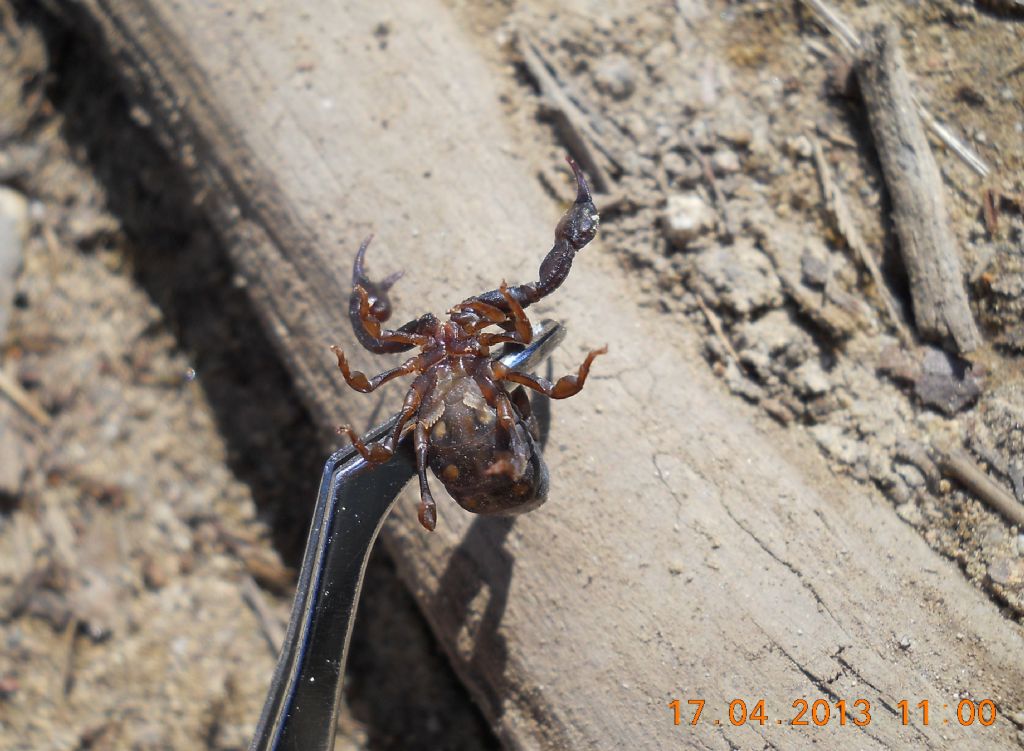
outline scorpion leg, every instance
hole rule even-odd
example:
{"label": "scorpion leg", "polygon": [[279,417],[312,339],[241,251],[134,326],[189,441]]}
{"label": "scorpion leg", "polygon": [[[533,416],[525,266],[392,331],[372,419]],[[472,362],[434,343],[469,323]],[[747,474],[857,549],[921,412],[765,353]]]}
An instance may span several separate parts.
{"label": "scorpion leg", "polygon": [[607,352],[607,346],[589,353],[576,375],[563,376],[554,384],[547,380],[533,375],[509,369],[499,361],[495,361],[491,366],[493,373],[497,379],[510,381],[530,388],[554,399],[562,399],[570,397],[578,393],[583,387],[594,359],[598,356]]}
{"label": "scorpion leg", "polygon": [[[460,303],[449,311],[452,316],[459,319],[468,333],[474,333],[483,328],[490,325],[501,324],[507,321],[509,314],[497,307],[476,299],[471,298]],[[461,315],[468,312],[470,316]]]}
{"label": "scorpion leg", "polygon": [[352,444],[363,458],[368,462],[372,464],[378,464],[387,461],[394,453],[393,449],[389,448],[384,440],[368,444],[364,443],[360,437],[355,433],[349,425],[342,425],[337,427],[337,432],[348,437]]}
{"label": "scorpion leg", "polygon": [[490,346],[501,343],[514,343],[524,345],[528,345],[532,342],[533,336],[532,324],[518,301],[510,292],[507,284],[503,281],[499,289],[509,309],[506,320],[513,324],[515,334],[480,334],[478,340],[485,346]]}
{"label": "scorpion leg", "polygon": [[363,458],[370,463],[381,463],[391,458],[408,422],[416,413],[422,401],[423,396],[430,384],[430,380],[426,375],[422,375],[414,381],[407,394],[394,428],[390,434],[381,440],[367,445],[361,439],[348,425],[338,426],[337,431],[341,434],[346,435]]}
{"label": "scorpion leg", "polygon": [[429,445],[427,430],[424,422],[420,421],[416,424],[414,435],[415,451],[421,498],[418,511],[418,518],[421,525],[429,531],[434,531],[436,524],[436,505],[429,487],[426,470],[428,465],[427,456]]}
{"label": "scorpion leg", "polygon": [[517,386],[510,394],[511,401],[515,409],[520,416],[521,420],[526,427],[532,438],[536,441],[541,440],[540,426],[534,413],[530,399],[525,390],[522,386]]}
{"label": "scorpion leg", "polygon": [[[522,413],[517,413],[509,396],[504,390],[500,389],[488,375],[478,373],[477,380],[486,398],[495,408],[499,425],[507,436],[507,449],[495,451],[495,459],[485,471],[487,475],[504,474],[515,480],[521,479],[528,469],[532,451],[524,431],[530,431],[529,417],[525,420],[526,424],[521,427],[519,418],[523,417]],[[493,400],[488,398],[488,389],[493,389]]]}
{"label": "scorpion leg", "polygon": [[[508,393],[499,386],[489,369],[485,367],[477,371],[475,378],[487,403],[495,409],[498,424],[507,438],[507,450],[498,451],[499,457],[487,470],[487,474],[504,473],[515,479],[521,478],[525,472],[529,463],[531,451],[524,434],[519,428],[520,417],[529,420],[530,412],[525,415],[515,409]],[[530,424],[527,420],[524,429],[530,431]]]}
{"label": "scorpion leg", "polygon": [[516,416],[508,396],[498,384],[489,361],[476,371],[474,378],[480,389],[486,403],[495,409],[498,423],[505,432],[510,435],[515,425]]}
{"label": "scorpion leg", "polygon": [[417,377],[413,382],[407,394],[395,426],[390,435],[385,440],[392,449],[397,445],[407,431],[409,420],[417,413],[425,395],[434,384],[432,375],[424,373]]}
{"label": "scorpion leg", "polygon": [[370,393],[380,386],[398,377],[422,370],[423,364],[422,355],[414,356],[401,365],[379,374],[370,379],[361,371],[351,371],[348,365],[347,360],[342,349],[336,345],[332,345],[331,349],[336,355],[339,369],[348,385],[355,390],[365,393]]}

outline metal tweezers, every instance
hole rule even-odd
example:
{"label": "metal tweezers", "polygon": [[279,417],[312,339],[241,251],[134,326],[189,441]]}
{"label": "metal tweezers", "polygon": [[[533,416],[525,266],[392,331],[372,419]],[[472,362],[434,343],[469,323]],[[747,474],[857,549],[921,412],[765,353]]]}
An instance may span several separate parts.
{"label": "metal tweezers", "polygon": [[[401,489],[416,473],[415,458],[407,442],[402,442],[392,459],[372,466],[350,446],[333,453],[325,464],[300,573],[289,626],[250,751],[330,751],[334,745],[337,714],[349,642],[367,563],[379,532]],[[522,369],[537,365],[559,345],[566,331],[559,323],[545,319],[537,329],[532,343],[526,347],[506,345],[499,358],[509,368]],[[366,442],[379,440],[394,427],[397,415],[365,436]]]}

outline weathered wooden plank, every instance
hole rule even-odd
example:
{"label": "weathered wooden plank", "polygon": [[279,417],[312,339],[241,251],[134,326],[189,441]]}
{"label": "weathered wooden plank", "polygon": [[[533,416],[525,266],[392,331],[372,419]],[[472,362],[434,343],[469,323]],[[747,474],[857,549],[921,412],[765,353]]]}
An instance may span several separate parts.
{"label": "weathered wooden plank", "polygon": [[[569,347],[556,358],[559,371],[575,365],[586,345],[610,344],[582,395],[557,405],[548,458],[553,474],[549,505],[516,521],[479,519],[442,503],[438,532],[428,536],[416,524],[413,494],[403,500],[385,539],[454,663],[509,748],[822,747],[1005,748],[1017,732],[1004,718],[987,730],[949,725],[903,727],[894,707],[902,699],[952,703],[955,691],[995,699],[1004,713],[1024,706],[1021,633],[942,561],[877,496],[830,477],[810,449],[777,430],[761,433],[698,364],[692,337],[638,304],[615,259],[602,256],[599,240],[581,254],[565,287],[537,312],[555,313],[570,325]],[[369,262],[376,273],[407,267],[398,295],[402,313],[438,310],[501,279],[531,279],[560,209],[548,203],[515,154],[517,143],[502,127],[494,76],[449,12],[439,2],[310,2],[300,11],[279,0],[266,0],[256,12],[239,3],[80,0],[79,22],[109,53],[170,152],[195,180],[275,342],[317,419],[326,427],[344,419],[363,425],[375,400],[344,391],[326,344],[335,341],[356,352],[345,316],[349,267],[357,242],[371,227],[378,235]],[[794,699],[869,699],[873,722],[865,726],[791,727]],[[731,699],[765,700],[770,723],[732,727],[725,712]],[[701,725],[673,727],[667,701],[706,699]],[[380,23],[388,24],[386,46],[373,33]],[[357,366],[376,359],[353,354]]]}
{"label": "weathered wooden plank", "polygon": [[957,247],[945,205],[943,183],[919,116],[899,44],[899,33],[892,25],[882,25],[865,35],[862,46],[864,51],[857,68],[883,173],[893,206],[893,219],[900,242],[900,251],[909,275],[916,327],[923,338],[951,345],[959,354],[976,350],[981,340],[969,306]]}

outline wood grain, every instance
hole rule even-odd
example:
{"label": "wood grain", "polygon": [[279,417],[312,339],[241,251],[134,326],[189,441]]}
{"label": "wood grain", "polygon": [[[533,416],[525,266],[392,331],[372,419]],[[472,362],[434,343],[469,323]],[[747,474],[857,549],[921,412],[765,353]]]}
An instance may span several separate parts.
{"label": "wood grain", "polygon": [[893,220],[900,243],[900,251],[909,276],[916,326],[921,337],[948,345],[961,354],[976,350],[981,340],[968,303],[957,245],[949,221],[944,198],[945,188],[919,116],[899,44],[898,31],[891,25],[880,25],[865,36],[862,45],[863,53],[857,64],[858,75],[867,107],[874,140],[893,207]]}
{"label": "wood grain", "polygon": [[[442,502],[438,533],[428,535],[416,524],[414,493],[403,500],[386,530],[386,544],[456,667],[508,748],[978,748],[1007,747],[1017,732],[1005,719],[986,731],[956,726],[902,727],[895,704],[902,699],[943,703],[957,692],[994,699],[1007,712],[1024,706],[1021,632],[966,583],[954,565],[936,557],[880,497],[831,477],[812,448],[777,430],[759,430],[697,361],[694,337],[648,307],[599,240],[580,255],[564,288],[536,311],[566,320],[571,333],[555,369],[574,368],[587,346],[610,344],[582,394],[556,407],[547,457],[553,474],[549,504],[515,521],[478,518]],[[503,129],[494,71],[448,9],[438,2],[310,2],[301,13],[280,0],[266,0],[258,13],[238,3],[81,0],[74,16],[122,73],[129,96],[149,113],[154,131],[194,182],[262,316],[262,321],[317,419],[326,427],[343,419],[364,425],[374,401],[344,390],[325,345],[337,341],[353,354],[354,366],[383,367],[383,361],[357,351],[345,317],[350,262],[359,239],[371,228],[378,234],[368,262],[375,274],[408,269],[396,292],[402,316],[437,311],[498,281],[532,278],[559,215],[518,157],[522,144]],[[872,701],[872,724],[802,728],[787,725],[797,697]],[[731,699],[766,700],[770,723],[732,727],[726,713]],[[701,725],[673,727],[669,700],[705,699]],[[389,30],[383,49],[373,31],[384,22]]]}

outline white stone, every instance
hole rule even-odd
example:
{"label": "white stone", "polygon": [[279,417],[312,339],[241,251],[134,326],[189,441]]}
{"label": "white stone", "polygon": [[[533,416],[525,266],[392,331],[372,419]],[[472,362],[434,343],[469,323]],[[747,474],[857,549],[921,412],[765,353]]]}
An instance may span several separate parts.
{"label": "white stone", "polygon": [[670,195],[661,218],[664,235],[675,248],[684,248],[695,239],[713,229],[717,218],[713,209],[696,193]]}

